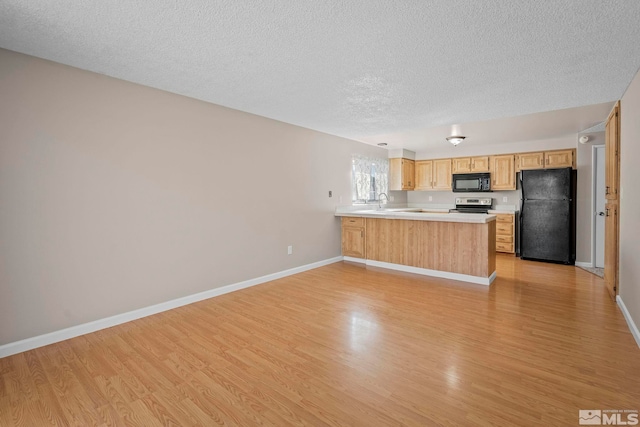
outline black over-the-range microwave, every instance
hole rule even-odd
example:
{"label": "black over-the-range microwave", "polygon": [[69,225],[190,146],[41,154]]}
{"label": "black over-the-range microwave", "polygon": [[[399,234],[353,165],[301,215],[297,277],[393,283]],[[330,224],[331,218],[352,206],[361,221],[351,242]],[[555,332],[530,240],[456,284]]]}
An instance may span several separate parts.
{"label": "black over-the-range microwave", "polygon": [[452,188],[453,192],[491,192],[491,184],[490,173],[467,173],[465,174],[453,174],[452,181]]}

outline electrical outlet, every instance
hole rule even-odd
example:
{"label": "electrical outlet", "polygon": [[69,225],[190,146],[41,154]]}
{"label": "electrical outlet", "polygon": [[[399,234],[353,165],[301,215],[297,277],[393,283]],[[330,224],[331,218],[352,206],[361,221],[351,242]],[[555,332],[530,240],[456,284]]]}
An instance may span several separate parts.
{"label": "electrical outlet", "polygon": [[428,196],[428,201],[433,201],[433,197],[432,196]]}
{"label": "electrical outlet", "polygon": [[289,245],[287,249],[287,254],[290,255],[293,253],[293,246],[291,245]]}
{"label": "electrical outlet", "polygon": [[506,203],[507,201],[508,203],[508,197],[506,196],[504,196],[502,200],[502,201]]}
{"label": "electrical outlet", "polygon": [[339,196],[339,203],[342,203],[343,202],[342,197],[343,196]]}

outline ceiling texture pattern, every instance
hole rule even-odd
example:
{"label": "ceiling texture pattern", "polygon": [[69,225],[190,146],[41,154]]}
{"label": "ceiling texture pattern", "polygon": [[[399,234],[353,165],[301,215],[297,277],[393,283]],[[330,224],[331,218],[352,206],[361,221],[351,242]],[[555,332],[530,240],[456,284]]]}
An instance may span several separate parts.
{"label": "ceiling texture pattern", "polygon": [[0,47],[336,135],[373,143],[381,136],[443,126],[502,118],[605,103],[619,99],[640,66],[640,2],[636,0],[508,0],[415,0],[393,1],[365,0],[112,0],[0,0]]}

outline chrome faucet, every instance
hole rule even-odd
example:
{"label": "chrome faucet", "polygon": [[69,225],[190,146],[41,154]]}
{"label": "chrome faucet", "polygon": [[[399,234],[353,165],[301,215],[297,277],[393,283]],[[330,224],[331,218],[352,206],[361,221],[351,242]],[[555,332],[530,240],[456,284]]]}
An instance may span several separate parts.
{"label": "chrome faucet", "polygon": [[379,203],[379,209],[382,209],[382,199],[381,201],[382,196],[385,196],[387,203],[389,200],[389,199],[386,193],[380,193],[378,197]]}

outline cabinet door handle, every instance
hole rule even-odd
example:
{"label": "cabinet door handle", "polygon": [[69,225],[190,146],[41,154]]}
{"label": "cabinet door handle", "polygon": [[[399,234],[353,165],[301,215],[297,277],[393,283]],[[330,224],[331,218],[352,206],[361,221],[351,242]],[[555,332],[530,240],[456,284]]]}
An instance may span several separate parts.
{"label": "cabinet door handle", "polygon": [[610,208],[606,208],[605,210],[606,212],[606,217],[609,217],[610,216],[609,209]]}
{"label": "cabinet door handle", "polygon": [[610,194],[610,189],[609,191],[610,187],[608,186],[606,186],[605,193],[606,195]]}

